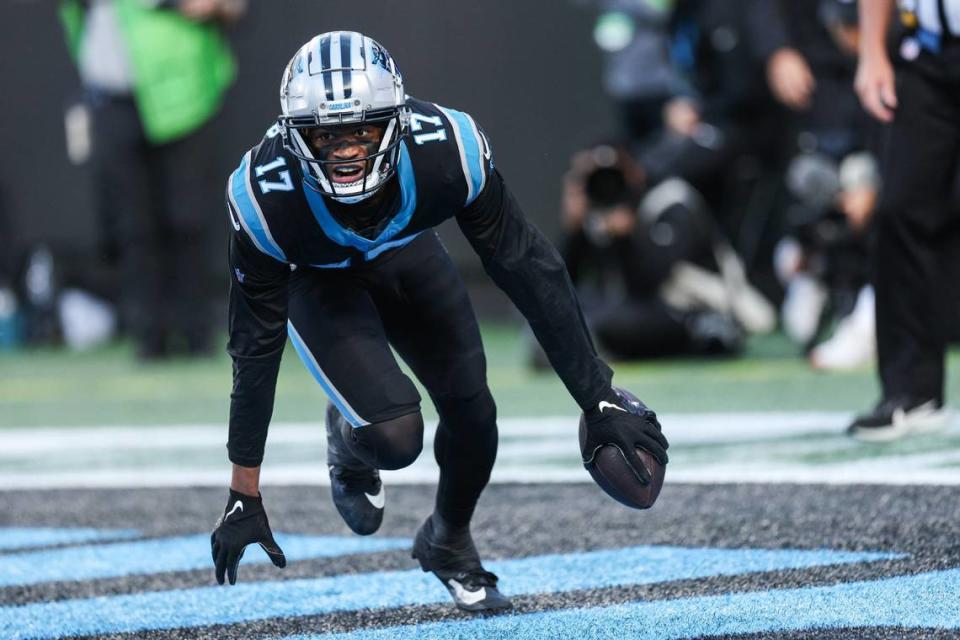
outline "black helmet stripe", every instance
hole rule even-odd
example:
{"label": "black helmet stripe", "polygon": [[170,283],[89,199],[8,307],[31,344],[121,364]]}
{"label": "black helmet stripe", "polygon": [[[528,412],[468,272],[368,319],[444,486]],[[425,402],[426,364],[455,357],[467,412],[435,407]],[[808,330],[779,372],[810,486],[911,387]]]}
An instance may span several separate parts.
{"label": "black helmet stripe", "polygon": [[331,43],[331,38],[328,34],[320,39],[319,45],[319,49],[321,76],[326,93],[326,97],[328,101],[334,100],[334,96],[332,82],[332,74],[326,72],[331,66],[331,57],[330,53]]}
{"label": "black helmet stripe", "polygon": [[355,35],[351,32],[341,32],[340,45],[341,67],[350,71],[341,71],[344,99],[349,99],[352,95],[352,42]]}
{"label": "black helmet stripe", "polygon": [[346,36],[346,32],[339,31],[333,33],[331,36],[330,48],[331,60],[329,69],[333,91],[334,100],[341,101],[344,99],[343,92],[343,86],[344,74],[342,70],[344,65],[342,43]]}

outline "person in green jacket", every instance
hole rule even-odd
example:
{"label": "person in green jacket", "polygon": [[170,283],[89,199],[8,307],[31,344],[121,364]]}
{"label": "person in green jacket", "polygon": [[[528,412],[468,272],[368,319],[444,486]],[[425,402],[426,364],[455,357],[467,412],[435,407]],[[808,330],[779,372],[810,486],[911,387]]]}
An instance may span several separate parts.
{"label": "person in green jacket", "polygon": [[243,16],[247,0],[60,0],[60,13],[70,49],[79,71],[92,124],[92,166],[106,258],[116,261],[122,274],[121,317],[142,359],[158,359],[179,351],[198,356],[211,352],[212,317],[209,257],[214,245],[220,194],[216,166],[216,142],[211,125],[235,76],[235,62],[221,27]]}

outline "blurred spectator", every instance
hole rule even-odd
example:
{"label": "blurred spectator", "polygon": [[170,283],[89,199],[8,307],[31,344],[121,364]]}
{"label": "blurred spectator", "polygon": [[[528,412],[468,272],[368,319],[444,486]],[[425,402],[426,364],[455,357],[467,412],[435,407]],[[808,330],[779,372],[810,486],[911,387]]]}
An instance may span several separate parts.
{"label": "blurred spectator", "polygon": [[764,76],[789,78],[782,85],[788,85],[797,65],[804,66],[802,57],[787,48],[787,39],[779,12],[770,8],[766,0],[598,0],[602,10],[595,27],[595,40],[605,55],[605,89],[619,106],[630,143],[639,145],[653,183],[670,176],[680,176],[696,184],[711,202],[723,202],[722,191],[711,188],[723,183],[731,159],[753,151],[775,149],[779,119]]}
{"label": "blurred spectator", "polygon": [[245,0],[61,0],[60,7],[70,47],[79,69],[92,126],[92,157],[102,229],[104,257],[118,261],[123,275],[121,312],[135,343],[139,358],[163,358],[176,348],[198,356],[212,350],[211,277],[208,258],[221,218],[220,177],[213,174],[216,150],[211,123],[234,76],[234,59],[220,31],[220,24],[238,19],[245,9]]}
{"label": "blurred spectator", "polygon": [[[692,106],[694,91],[684,77],[679,73],[670,56],[671,36],[669,27],[674,0],[599,0],[601,12],[595,25],[594,36],[597,45],[604,53],[604,85],[607,93],[617,104],[627,138],[636,143],[662,128],[664,120],[680,129],[689,129],[696,115]],[[688,100],[670,101],[684,95]]]}
{"label": "blurred spectator", "polygon": [[745,332],[772,329],[774,313],[767,303],[746,281],[741,263],[717,234],[711,217],[698,193],[680,179],[670,179],[647,191],[645,174],[623,147],[600,145],[576,154],[564,182],[562,251],[573,281],[577,285],[588,323],[601,349],[618,358],[642,358],[680,354],[734,354],[742,349]]}
{"label": "blurred spectator", "polygon": [[[868,286],[868,224],[877,196],[879,184],[878,171],[870,147],[868,123],[852,88],[858,33],[856,2],[841,0],[794,0],[778,2],[784,17],[791,51],[796,51],[812,76],[803,84],[805,91],[791,98],[795,154],[784,175],[788,193],[785,222],[787,236],[779,243],[775,256],[776,270],[787,291],[782,309],[783,326],[788,336],[810,351],[810,359],[815,368],[842,369],[867,365],[874,357],[873,293]],[[838,321],[832,338],[814,348],[814,343],[832,315]]]}
{"label": "blurred spectator", "polygon": [[[818,369],[848,369],[869,364],[874,356],[874,324],[872,320],[872,293],[869,286],[868,222],[877,196],[878,177],[875,159],[868,152],[856,151],[843,156],[839,161],[821,152],[806,151],[799,153],[790,165],[786,178],[792,200],[786,211],[788,234],[779,242],[774,258],[777,272],[787,290],[782,309],[783,328],[789,337],[810,351],[811,363]],[[836,328],[830,340],[814,347],[822,328],[836,320]]]}
{"label": "blurred spectator", "polygon": [[770,9],[770,0],[679,0],[671,18],[671,59],[693,88],[691,93],[677,93],[665,104],[663,133],[635,152],[653,185],[671,177],[680,177],[700,192],[749,267],[766,269],[769,274],[760,274],[766,290],[772,291],[777,287],[765,256],[772,252],[774,217],[783,161],[783,114],[774,101],[766,76],[779,76],[795,66],[780,14]]}

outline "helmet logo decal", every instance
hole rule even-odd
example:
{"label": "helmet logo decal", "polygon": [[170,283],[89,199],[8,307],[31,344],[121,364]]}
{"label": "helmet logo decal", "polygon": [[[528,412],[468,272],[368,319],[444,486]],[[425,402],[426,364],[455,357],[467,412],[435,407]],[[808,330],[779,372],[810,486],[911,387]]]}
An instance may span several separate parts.
{"label": "helmet logo decal", "polygon": [[389,63],[389,55],[383,48],[374,43],[371,47],[373,54],[373,59],[371,63],[374,65],[378,65],[388,72],[391,71]]}

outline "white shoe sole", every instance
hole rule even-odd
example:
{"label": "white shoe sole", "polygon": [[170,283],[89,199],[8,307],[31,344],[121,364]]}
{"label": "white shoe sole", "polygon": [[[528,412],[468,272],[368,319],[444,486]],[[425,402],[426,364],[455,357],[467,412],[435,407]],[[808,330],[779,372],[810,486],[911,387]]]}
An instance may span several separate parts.
{"label": "white shoe sole", "polygon": [[949,422],[950,412],[944,408],[936,410],[927,410],[913,414],[900,412],[894,415],[893,423],[886,427],[861,428],[852,430],[850,435],[856,440],[867,443],[886,443],[898,440],[908,435],[919,435],[935,433],[944,430]]}

